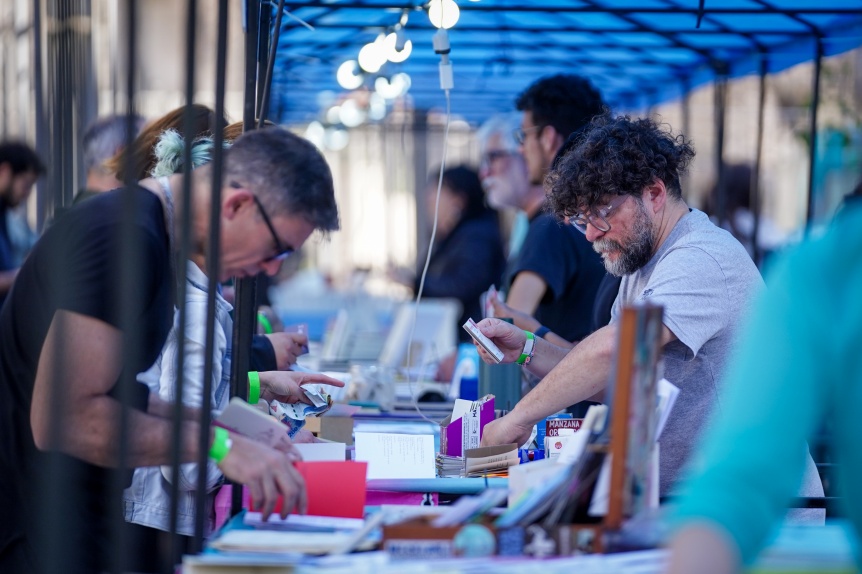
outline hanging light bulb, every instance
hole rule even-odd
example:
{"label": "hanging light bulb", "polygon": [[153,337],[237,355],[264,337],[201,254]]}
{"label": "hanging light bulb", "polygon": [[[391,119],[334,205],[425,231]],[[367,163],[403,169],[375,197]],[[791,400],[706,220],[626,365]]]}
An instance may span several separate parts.
{"label": "hanging light bulb", "polygon": [[412,41],[407,38],[402,28],[397,31],[387,35],[384,41],[385,51],[390,62],[397,63],[403,62],[408,58],[412,51]]}
{"label": "hanging light bulb", "polygon": [[388,100],[394,99],[405,94],[411,85],[411,78],[405,73],[399,73],[392,76],[391,80],[381,76],[375,80],[375,90],[377,94]]}
{"label": "hanging light bulb", "polygon": [[454,0],[430,0],[428,10],[428,15],[431,22],[436,28],[448,29],[453,27],[459,19],[460,11]]}
{"label": "hanging light bulb", "polygon": [[326,128],[325,133],[324,142],[327,149],[334,151],[339,151],[345,148],[349,142],[349,135],[347,130],[339,128],[329,127],[331,128]]}
{"label": "hanging light bulb", "polygon": [[358,62],[360,67],[368,73],[377,73],[387,60],[388,52],[384,44],[385,36],[380,34],[375,41],[367,44],[361,49],[358,55]]}
{"label": "hanging light bulb", "polygon": [[347,90],[352,90],[361,86],[364,80],[356,60],[348,60],[341,64],[338,69],[336,74],[336,78],[340,86]]}

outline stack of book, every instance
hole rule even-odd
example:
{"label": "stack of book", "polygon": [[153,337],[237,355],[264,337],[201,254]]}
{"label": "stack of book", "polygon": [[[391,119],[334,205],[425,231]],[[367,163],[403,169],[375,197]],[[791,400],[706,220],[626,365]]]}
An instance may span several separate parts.
{"label": "stack of book", "polygon": [[437,454],[436,460],[437,476],[442,477],[507,477],[509,467],[520,463],[516,443],[504,445],[466,449],[464,457],[460,457]]}

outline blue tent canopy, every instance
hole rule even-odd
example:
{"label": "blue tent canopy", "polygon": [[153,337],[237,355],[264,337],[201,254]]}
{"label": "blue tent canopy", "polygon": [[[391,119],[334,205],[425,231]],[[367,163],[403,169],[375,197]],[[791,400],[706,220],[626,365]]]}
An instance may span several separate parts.
{"label": "blue tent canopy", "polygon": [[[461,16],[449,33],[454,74],[452,110],[472,122],[480,122],[494,112],[511,111],[517,94],[532,81],[543,75],[566,72],[586,75],[600,88],[606,100],[616,109],[635,109],[680,97],[687,90],[720,77],[735,77],[758,72],[764,62],[767,72],[776,72],[796,64],[844,52],[862,44],[862,2],[858,0],[637,0],[540,0],[529,2],[506,0],[457,1]],[[433,28],[427,14],[427,2],[382,0],[313,0],[286,2],[279,36],[271,116],[281,122],[305,122],[320,117],[320,92],[345,92],[336,80],[336,71],[343,62],[356,59],[362,46],[400,28],[413,45],[413,52],[403,64],[388,63],[376,74],[365,74],[364,85],[373,90],[374,79],[405,71],[411,78],[410,98],[415,109],[442,108],[444,100],[437,80],[439,57],[432,49]]]}

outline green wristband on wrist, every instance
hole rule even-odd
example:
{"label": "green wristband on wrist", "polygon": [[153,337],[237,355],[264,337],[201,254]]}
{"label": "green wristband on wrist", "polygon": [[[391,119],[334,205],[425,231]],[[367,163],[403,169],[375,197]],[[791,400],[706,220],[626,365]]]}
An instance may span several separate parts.
{"label": "green wristband on wrist", "polygon": [[523,350],[517,361],[517,364],[522,365],[528,364],[532,358],[534,354],[535,336],[532,332],[524,331],[526,338],[525,345]]}
{"label": "green wristband on wrist", "polygon": [[232,443],[229,433],[225,428],[215,426],[217,427],[213,427],[214,435],[213,441],[209,453],[209,457],[218,464],[225,458],[231,449]]}
{"label": "green wristband on wrist", "polygon": [[265,334],[273,334],[273,328],[271,323],[264,313],[258,312],[257,316],[259,324],[260,324]]}
{"label": "green wristband on wrist", "polygon": [[252,405],[256,405],[260,398],[260,379],[258,371],[250,371],[248,374],[249,389],[248,396],[248,403]]}

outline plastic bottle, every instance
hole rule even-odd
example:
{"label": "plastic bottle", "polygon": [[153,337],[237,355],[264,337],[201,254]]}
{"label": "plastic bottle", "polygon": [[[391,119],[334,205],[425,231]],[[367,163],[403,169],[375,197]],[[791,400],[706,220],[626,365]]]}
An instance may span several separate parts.
{"label": "plastic bottle", "polygon": [[479,358],[477,348],[471,343],[463,343],[459,345],[450,393],[450,398],[459,398],[472,401],[478,399],[478,386]]}

